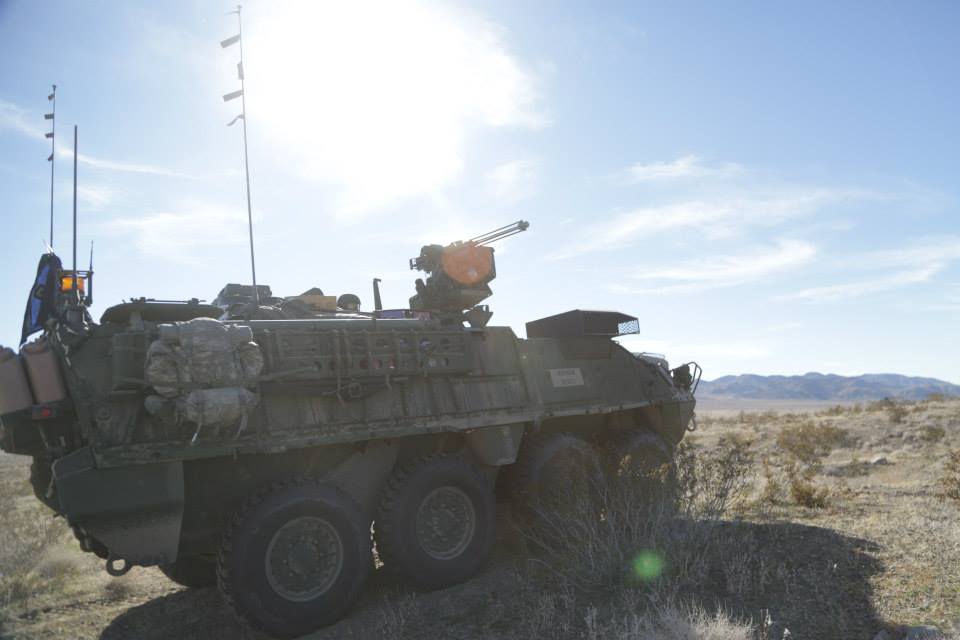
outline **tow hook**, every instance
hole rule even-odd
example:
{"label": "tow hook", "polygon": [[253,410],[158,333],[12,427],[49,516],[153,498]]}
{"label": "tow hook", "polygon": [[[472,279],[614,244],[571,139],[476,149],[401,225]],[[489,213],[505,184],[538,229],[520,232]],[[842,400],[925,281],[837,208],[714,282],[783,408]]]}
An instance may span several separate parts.
{"label": "tow hook", "polygon": [[114,577],[119,577],[124,575],[129,572],[132,567],[131,563],[126,559],[120,559],[111,557],[106,560],[105,569],[108,574]]}

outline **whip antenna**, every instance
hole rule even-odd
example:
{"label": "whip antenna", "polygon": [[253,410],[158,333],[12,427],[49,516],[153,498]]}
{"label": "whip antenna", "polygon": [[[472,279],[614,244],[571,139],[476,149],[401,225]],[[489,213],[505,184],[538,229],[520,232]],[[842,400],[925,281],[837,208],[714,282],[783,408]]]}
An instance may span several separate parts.
{"label": "whip antenna", "polygon": [[241,98],[241,113],[226,125],[231,127],[238,119],[243,121],[244,160],[245,164],[246,188],[250,250],[250,254],[254,301],[259,306],[259,293],[256,280],[251,198],[250,189],[250,180],[245,103],[245,91],[243,59],[241,5],[238,5],[236,10],[229,13],[237,15],[238,23],[238,34],[220,42],[223,49],[239,43],[240,60],[237,66],[238,75],[241,85],[240,90],[229,93],[222,97],[225,102],[236,99],[237,97]]}
{"label": "whip antenna", "polygon": [[78,127],[74,124],[73,174],[73,264],[72,285],[74,298],[76,299],[78,286],[77,265],[77,175]]}

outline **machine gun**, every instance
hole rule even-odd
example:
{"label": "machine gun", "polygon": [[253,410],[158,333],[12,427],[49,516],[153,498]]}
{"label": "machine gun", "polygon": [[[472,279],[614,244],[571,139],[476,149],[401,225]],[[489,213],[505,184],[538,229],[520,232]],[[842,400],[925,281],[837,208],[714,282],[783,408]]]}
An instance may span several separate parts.
{"label": "machine gun", "polygon": [[489,244],[524,231],[529,227],[529,222],[521,220],[511,224],[498,228],[465,241],[457,241],[445,246],[435,244],[423,246],[418,257],[410,259],[409,265],[412,270],[420,270],[427,274],[426,281],[418,278],[415,283],[417,294],[410,298],[410,309],[449,312],[459,317],[466,310],[465,318],[474,326],[484,326],[492,314],[486,306],[477,306],[492,294],[489,284],[496,276],[494,250]]}

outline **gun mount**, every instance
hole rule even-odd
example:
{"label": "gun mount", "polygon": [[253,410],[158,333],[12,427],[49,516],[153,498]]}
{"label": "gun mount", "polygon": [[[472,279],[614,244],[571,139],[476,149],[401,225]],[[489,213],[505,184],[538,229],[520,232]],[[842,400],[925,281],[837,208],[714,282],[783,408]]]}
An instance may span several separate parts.
{"label": "gun mount", "polygon": [[427,279],[417,279],[415,283],[417,293],[410,300],[410,308],[414,310],[429,310],[460,314],[468,309],[467,319],[476,326],[483,326],[491,315],[488,309],[476,307],[493,293],[488,284],[496,277],[494,250],[489,244],[524,231],[529,227],[529,222],[521,220],[511,224],[498,228],[465,241],[457,241],[445,246],[435,244],[423,246],[418,257],[410,259],[410,268],[427,273]]}

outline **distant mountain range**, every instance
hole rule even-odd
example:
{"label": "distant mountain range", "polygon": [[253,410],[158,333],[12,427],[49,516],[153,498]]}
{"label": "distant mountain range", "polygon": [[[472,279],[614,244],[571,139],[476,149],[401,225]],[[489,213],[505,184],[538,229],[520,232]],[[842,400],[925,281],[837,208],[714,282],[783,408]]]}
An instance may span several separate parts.
{"label": "distant mountain range", "polygon": [[866,374],[858,376],[844,376],[811,372],[796,376],[764,376],[749,374],[733,376],[724,376],[712,381],[701,381],[696,395],[750,399],[847,401],[881,399],[886,397],[909,400],[925,399],[931,393],[960,396],[960,386],[933,378],[913,377],[895,374]]}

